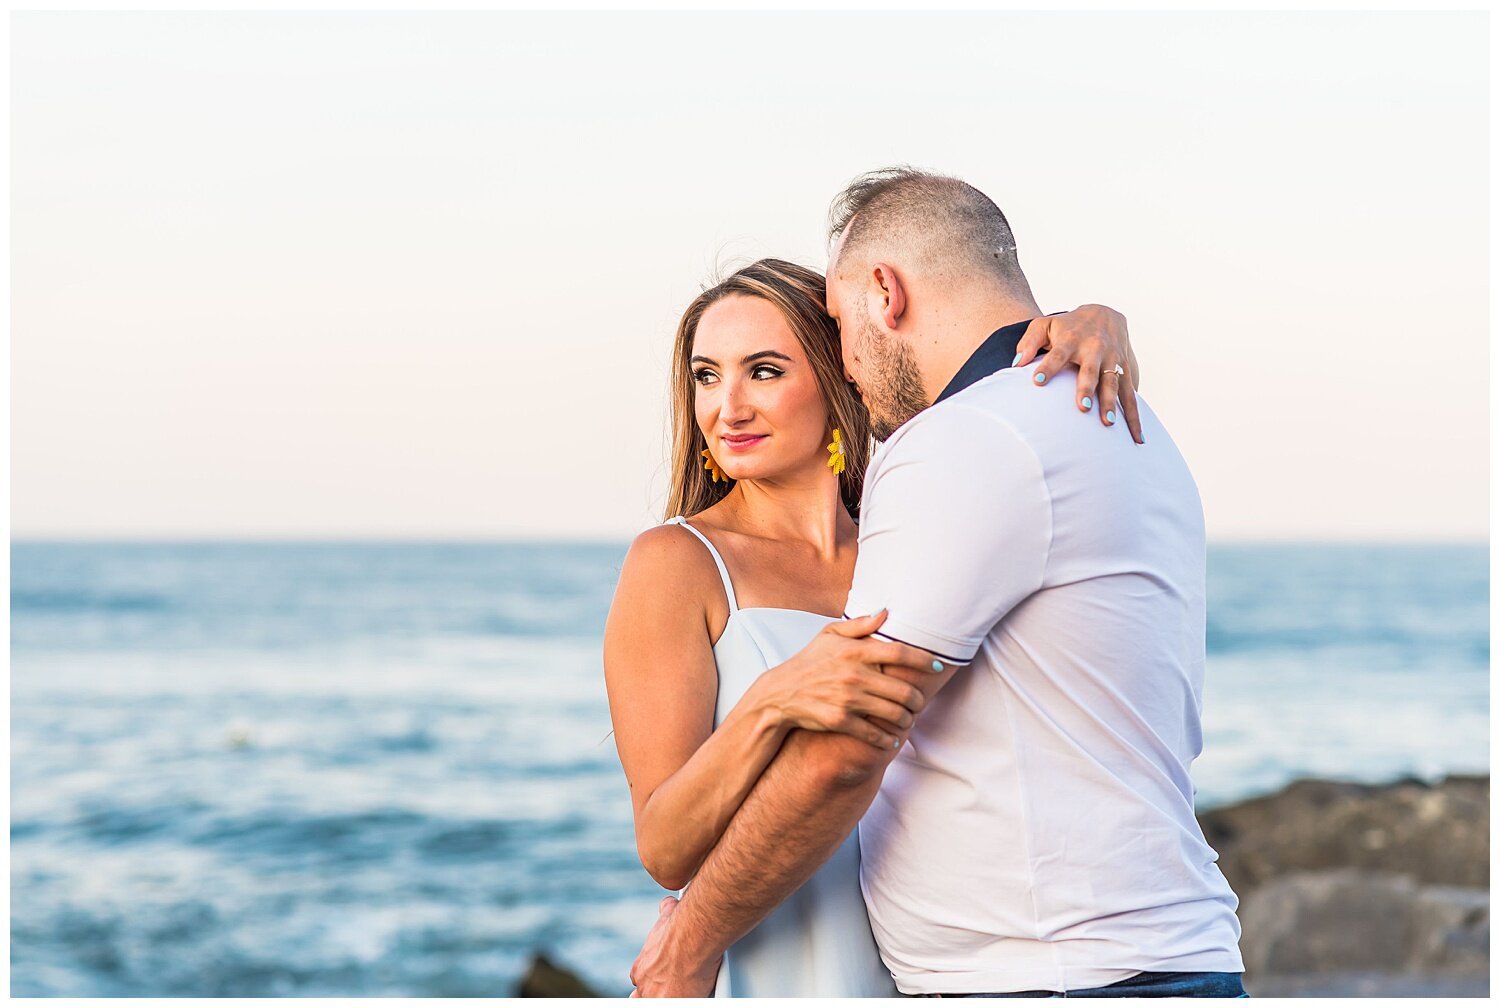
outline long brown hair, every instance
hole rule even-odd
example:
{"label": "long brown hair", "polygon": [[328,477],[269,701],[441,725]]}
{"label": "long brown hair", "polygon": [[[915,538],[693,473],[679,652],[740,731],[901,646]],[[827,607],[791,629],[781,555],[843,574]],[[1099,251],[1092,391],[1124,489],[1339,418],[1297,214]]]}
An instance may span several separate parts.
{"label": "long brown hair", "polygon": [[732,294],[762,298],[777,307],[805,351],[834,427],[840,428],[847,466],[839,478],[841,499],[856,522],[865,472],[871,450],[869,414],[844,376],[837,325],[826,313],[824,277],[813,270],[778,259],[762,259],[737,271],[697,296],[688,306],[677,328],[671,371],[671,482],[664,518],[694,515],[722,499],[732,487],[732,481],[713,483],[701,453],[708,447],[695,419],[695,384],[689,362],[698,325],[707,308]]}

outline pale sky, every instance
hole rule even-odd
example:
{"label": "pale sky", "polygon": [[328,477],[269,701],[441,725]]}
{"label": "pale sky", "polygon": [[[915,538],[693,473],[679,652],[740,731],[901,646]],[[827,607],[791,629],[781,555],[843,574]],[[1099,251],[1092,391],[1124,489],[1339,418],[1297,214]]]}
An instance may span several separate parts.
{"label": "pale sky", "polygon": [[1127,314],[1150,401],[1188,460],[1201,489],[1211,539],[1484,539],[1488,524],[1488,27],[1485,13],[623,14],[619,13],[17,13],[12,30],[12,518],[15,537],[627,538],[662,517],[668,353],[679,313],[719,268],[771,254],[823,269],[827,202],[855,174],[899,162],[957,174],[987,192],[1010,217],[1023,265],[1046,312],[1101,301]]}

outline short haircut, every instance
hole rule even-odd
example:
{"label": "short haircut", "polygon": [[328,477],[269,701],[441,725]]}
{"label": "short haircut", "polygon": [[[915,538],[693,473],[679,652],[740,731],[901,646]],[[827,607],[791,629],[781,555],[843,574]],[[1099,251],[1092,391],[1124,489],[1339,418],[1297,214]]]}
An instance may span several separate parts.
{"label": "short haircut", "polygon": [[[1006,217],[990,198],[963,180],[900,165],[870,172],[855,179],[834,199],[829,212],[829,246],[843,238],[839,262],[859,263],[898,251],[916,266],[954,280],[978,268],[993,275],[1010,288],[1027,287],[1016,253],[1016,243]],[[830,262],[830,274],[840,265]]]}

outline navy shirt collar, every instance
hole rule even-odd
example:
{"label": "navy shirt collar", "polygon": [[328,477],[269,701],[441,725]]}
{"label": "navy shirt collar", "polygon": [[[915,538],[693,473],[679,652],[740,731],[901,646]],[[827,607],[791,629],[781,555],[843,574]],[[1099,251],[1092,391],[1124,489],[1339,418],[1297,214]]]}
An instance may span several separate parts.
{"label": "navy shirt collar", "polygon": [[1019,344],[1032,320],[1028,319],[997,329],[976,349],[934,401],[934,405],[988,376],[1002,369],[1012,366]]}

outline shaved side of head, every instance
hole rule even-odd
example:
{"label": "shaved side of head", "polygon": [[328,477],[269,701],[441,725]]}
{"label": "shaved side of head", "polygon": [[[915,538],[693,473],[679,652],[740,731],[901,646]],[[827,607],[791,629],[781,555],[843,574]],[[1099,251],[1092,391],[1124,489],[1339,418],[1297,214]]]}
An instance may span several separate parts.
{"label": "shaved side of head", "polygon": [[940,283],[972,282],[978,276],[990,276],[1007,291],[1031,293],[1017,258],[1015,240],[1004,214],[984,193],[959,179],[903,166],[872,171],[854,180],[835,199],[829,211],[829,242],[834,253],[828,272],[862,269],[878,261],[906,267]]}

